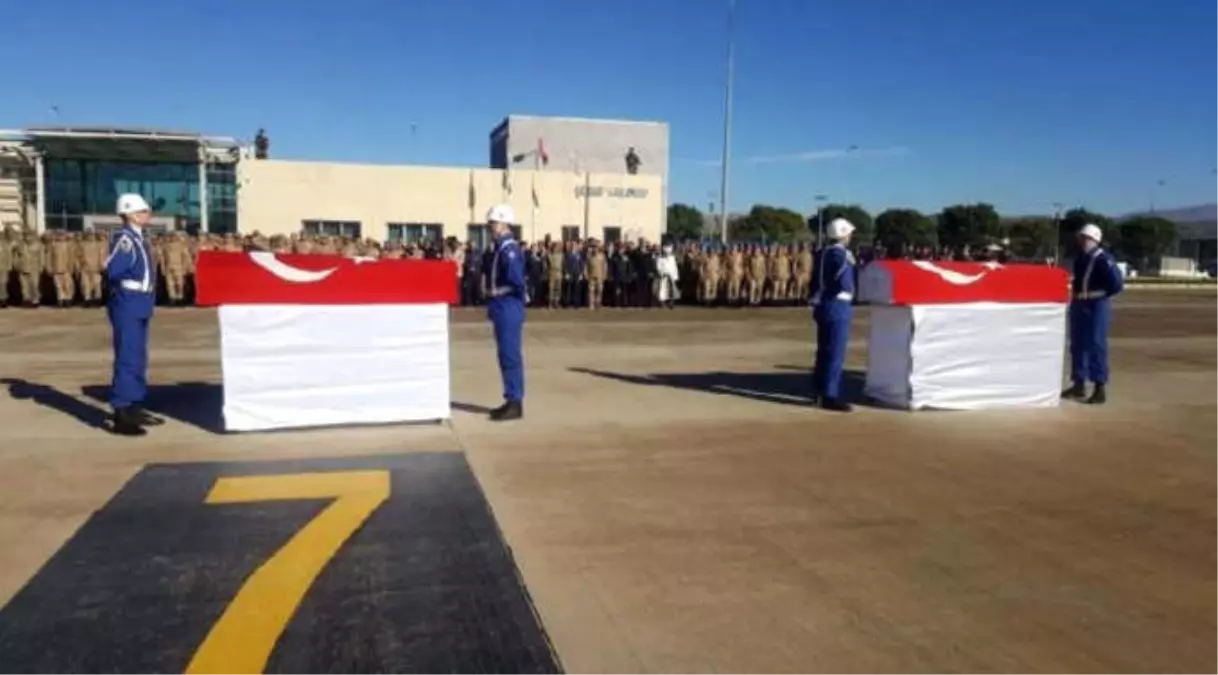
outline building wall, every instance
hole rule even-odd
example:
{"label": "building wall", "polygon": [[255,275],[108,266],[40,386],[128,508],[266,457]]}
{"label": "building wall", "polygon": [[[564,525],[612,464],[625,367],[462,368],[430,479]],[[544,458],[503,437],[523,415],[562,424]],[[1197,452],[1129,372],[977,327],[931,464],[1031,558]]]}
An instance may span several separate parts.
{"label": "building wall", "polygon": [[[444,225],[444,235],[466,239],[469,223],[482,224],[486,213],[492,205],[505,201],[515,208],[526,241],[561,237],[562,226],[580,226],[582,235],[602,238],[604,226],[620,226],[623,238],[659,241],[664,214],[661,178],[655,176],[615,174],[578,174],[568,171],[497,170],[438,167],[371,165],[278,160],[249,160],[240,162],[237,169],[238,192],[237,207],[239,228],[242,233],[288,234],[300,231],[304,220],[359,221],[362,236],[384,241],[388,237],[388,223],[439,223]],[[593,194],[585,210],[584,185],[591,185]],[[536,186],[537,208],[533,209],[532,187]],[[505,187],[505,172],[510,177],[511,193]]]}
{"label": "building wall", "polygon": [[[642,162],[638,173],[667,177],[669,168],[669,136],[667,123],[566,118],[511,116],[506,121],[506,129],[501,124],[492,133],[491,168],[504,168],[503,161],[516,155],[531,152],[537,148],[539,140],[543,140],[549,159],[548,169],[573,172],[626,173],[625,155],[629,147],[634,147]],[[497,152],[495,148],[497,138],[504,146],[505,152]]]}
{"label": "building wall", "polygon": [[[504,168],[513,156],[537,150],[539,139],[543,141],[549,160],[547,168],[554,171],[626,174],[625,155],[631,146],[642,161],[638,174],[658,176],[662,182],[661,190],[663,203],[667,204],[667,190],[669,170],[669,129],[667,123],[642,121],[604,120],[574,118],[518,116],[509,117],[492,131],[490,149],[491,168]],[[530,158],[516,167],[532,167],[534,161]]]}

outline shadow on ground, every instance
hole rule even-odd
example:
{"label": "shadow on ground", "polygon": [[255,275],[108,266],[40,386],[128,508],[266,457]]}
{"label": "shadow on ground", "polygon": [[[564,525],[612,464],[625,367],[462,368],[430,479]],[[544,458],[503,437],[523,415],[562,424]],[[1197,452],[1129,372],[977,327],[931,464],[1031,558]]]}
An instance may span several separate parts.
{"label": "shadow on ground", "polygon": [[483,415],[491,413],[491,408],[475,404],[456,401],[452,401],[451,405],[454,410],[475,414]]}
{"label": "shadow on ground", "polygon": [[[734,372],[671,373],[657,373],[642,375],[635,375],[584,368],[571,368],[570,371],[639,385],[662,386],[747,398],[764,402],[800,406],[811,406],[811,373],[809,369],[790,366],[777,366],[779,372],[748,373]],[[863,393],[864,375],[861,371],[847,370],[843,376],[843,395],[849,401],[865,404]]]}
{"label": "shadow on ground", "polygon": [[[151,413],[182,422],[212,433],[220,434],[224,433],[222,412],[223,400],[221,384],[193,381],[165,385],[149,385],[144,407]],[[93,385],[83,387],[81,391],[87,397],[103,403],[108,400],[109,386]]]}
{"label": "shadow on ground", "polygon": [[[32,382],[23,379],[5,378],[0,380],[0,384],[8,386],[9,395],[15,400],[30,400],[37,404],[54,410],[73,418],[87,426],[99,429],[105,429],[105,423],[109,416],[108,410],[73,396],[50,385]],[[100,400],[105,401],[105,393]]]}

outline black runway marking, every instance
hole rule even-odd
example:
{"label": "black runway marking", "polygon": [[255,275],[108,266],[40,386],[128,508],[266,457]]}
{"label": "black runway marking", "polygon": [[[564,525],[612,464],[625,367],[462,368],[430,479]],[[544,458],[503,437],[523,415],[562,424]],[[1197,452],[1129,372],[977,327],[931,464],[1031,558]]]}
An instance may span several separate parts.
{"label": "black runway marking", "polygon": [[0,670],[8,672],[181,672],[248,576],[330,503],[324,499],[218,505],[204,504],[217,477],[377,469],[390,471],[391,495],[346,542],[316,578],[273,649],[266,672],[561,672],[483,495],[463,456],[453,452],[348,459],[159,465],[145,467],[74,535],[0,612]]}

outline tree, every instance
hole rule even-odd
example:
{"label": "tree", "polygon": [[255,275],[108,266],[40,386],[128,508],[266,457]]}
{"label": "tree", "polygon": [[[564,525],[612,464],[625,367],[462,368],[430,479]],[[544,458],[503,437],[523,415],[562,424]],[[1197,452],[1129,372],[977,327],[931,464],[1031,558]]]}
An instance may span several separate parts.
{"label": "tree", "polygon": [[667,234],[674,240],[695,240],[701,238],[703,231],[703,215],[697,208],[684,204],[676,203],[668,206],[667,213]]}
{"label": "tree", "polygon": [[1137,264],[1140,269],[1146,270],[1151,259],[1167,254],[1175,243],[1176,237],[1176,226],[1172,221],[1156,216],[1138,216],[1122,222],[1119,226],[1120,237],[1118,250],[1127,259]]}
{"label": "tree", "polygon": [[823,205],[809,222],[809,229],[813,234],[813,239],[816,239],[817,228],[822,220],[826,229],[834,218],[844,218],[856,227],[852,240],[859,245],[871,245],[874,238],[874,223],[871,215],[859,205],[831,204]]}
{"label": "tree", "polygon": [[1040,261],[1053,258],[1057,244],[1058,228],[1051,219],[1044,217],[1028,217],[1016,220],[1007,226],[1006,235],[1010,242],[1008,249],[1015,258],[1031,259]]}
{"label": "tree", "polygon": [[763,239],[781,241],[788,241],[799,237],[805,228],[803,216],[789,209],[764,205],[754,205],[748,214],[742,218],[729,220],[729,230],[732,239]]}
{"label": "tree", "polygon": [[1110,246],[1119,240],[1120,236],[1111,219],[1101,214],[1091,212],[1081,207],[1077,207],[1066,212],[1059,222],[1058,235],[1059,233],[1060,258],[1072,258],[1076,250],[1075,238],[1079,230],[1086,224],[1094,224],[1101,228],[1104,235],[1105,243]]}
{"label": "tree", "polygon": [[938,229],[939,239],[942,243],[958,252],[962,252],[966,247],[973,248],[983,247],[996,241],[1000,234],[1000,218],[994,207],[986,202],[967,205],[962,204],[948,207],[939,215]]}
{"label": "tree", "polygon": [[891,255],[903,255],[913,248],[928,247],[937,247],[938,238],[936,222],[918,211],[910,209],[889,209],[879,214],[875,220],[875,239]]}

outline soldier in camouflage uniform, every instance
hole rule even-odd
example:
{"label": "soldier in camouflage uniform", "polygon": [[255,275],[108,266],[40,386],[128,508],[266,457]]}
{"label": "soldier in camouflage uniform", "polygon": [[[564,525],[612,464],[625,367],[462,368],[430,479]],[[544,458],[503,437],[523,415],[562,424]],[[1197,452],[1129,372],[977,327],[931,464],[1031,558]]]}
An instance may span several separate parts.
{"label": "soldier in camouflage uniform", "polygon": [[732,306],[736,306],[740,303],[742,287],[745,275],[745,265],[744,256],[739,245],[732,245],[727,256],[727,300]]}
{"label": "soldier in camouflage uniform", "polygon": [[6,227],[0,234],[0,308],[5,307],[9,304],[8,290],[13,271],[15,251],[15,234],[11,227]]}
{"label": "soldier in camouflage uniform", "polygon": [[763,300],[766,281],[767,263],[765,255],[759,246],[755,245],[751,247],[748,259],[747,276],[748,302],[749,306],[759,306]]}
{"label": "soldier in camouflage uniform", "polygon": [[41,280],[47,264],[45,247],[34,232],[27,230],[24,234],[23,240],[17,245],[14,268],[18,275],[20,283],[23,303],[29,307],[38,307],[41,303]]}
{"label": "soldier in camouflage uniform", "polygon": [[798,245],[793,264],[794,288],[794,298],[798,301],[807,300],[809,295],[813,261],[812,255],[806,244],[802,243]]}
{"label": "soldier in camouflage uniform", "polygon": [[93,231],[83,238],[80,248],[79,266],[80,270],[80,285],[82,298],[86,306],[95,307],[103,304],[103,280],[105,264],[108,253],[108,243],[104,232],[98,231]]}
{"label": "soldier in camouflage uniform", "polygon": [[605,280],[607,276],[607,260],[604,253],[601,249],[598,242],[593,241],[590,245],[588,254],[585,260],[585,276],[587,280],[588,304],[589,309],[595,310],[602,307]]}
{"label": "soldier in camouflage uniform", "polygon": [[555,309],[560,307],[562,302],[564,254],[561,245],[557,242],[552,242],[548,256],[547,275],[547,290],[548,308]]}
{"label": "soldier in camouflage uniform", "polygon": [[170,235],[160,238],[163,242],[161,246],[161,261],[163,272],[160,276],[165,280],[166,290],[166,296],[170,304],[179,305],[184,304],[187,276],[191,271],[192,261],[184,232],[179,231]]}
{"label": "soldier in camouflage uniform", "polygon": [[716,250],[710,249],[702,257],[699,274],[702,284],[702,294],[701,298],[704,305],[710,306],[716,302],[718,298],[720,275],[721,269],[719,256]]}

